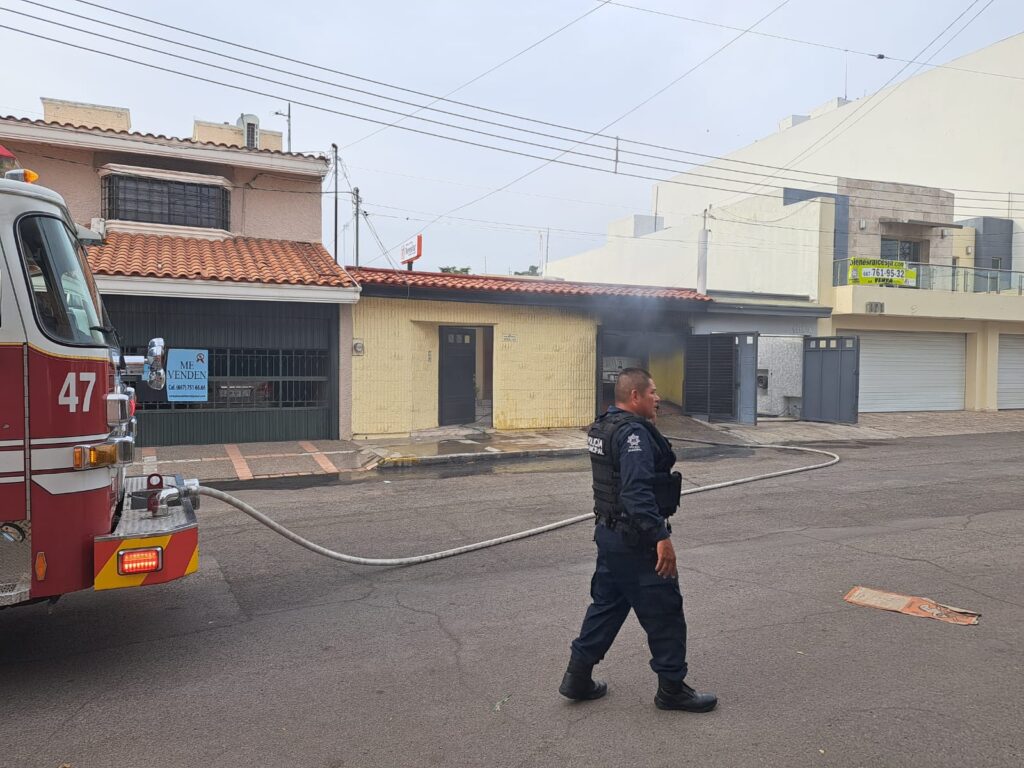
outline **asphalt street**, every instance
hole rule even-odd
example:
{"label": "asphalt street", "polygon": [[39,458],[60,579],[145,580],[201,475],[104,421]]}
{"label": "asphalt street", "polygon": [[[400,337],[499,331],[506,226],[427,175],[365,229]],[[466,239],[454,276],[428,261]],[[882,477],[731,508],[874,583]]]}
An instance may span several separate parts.
{"label": "asphalt street", "polygon": [[[206,503],[201,511],[201,571],[189,579],[156,588],[70,595],[55,604],[0,611],[0,765],[21,768],[136,766],[299,766],[309,768],[428,766],[1019,766],[1024,764],[1024,487],[1019,433],[835,444],[844,461],[833,468],[687,497],[673,524],[690,635],[690,683],[720,695],[720,709],[706,715],[663,712],[653,707],[655,684],[642,631],[631,617],[597,674],[611,684],[607,698],[573,705],[555,692],[587,601],[594,554],[589,523],[449,560],[406,568],[375,569],[337,564],[309,553],[226,507]],[[309,538],[354,555],[395,556],[436,551],[583,513],[591,508],[585,458],[371,475],[350,484],[265,483],[238,489],[238,495]],[[758,451],[691,447],[684,451],[683,471],[693,485],[806,464],[806,457]],[[916,595],[982,612],[981,625],[966,627],[849,605],[841,597],[856,584]]]}

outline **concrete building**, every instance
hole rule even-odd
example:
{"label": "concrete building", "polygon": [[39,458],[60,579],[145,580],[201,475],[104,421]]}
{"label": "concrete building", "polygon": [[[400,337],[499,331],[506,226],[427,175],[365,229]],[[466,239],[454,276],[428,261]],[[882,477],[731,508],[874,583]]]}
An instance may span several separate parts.
{"label": "concrete building", "polygon": [[339,340],[351,336],[351,305],[358,300],[358,286],[321,246],[321,182],[328,168],[325,158],[280,152],[280,135],[261,130],[251,115],[217,133],[197,122],[191,140],[132,131],[128,109],[44,99],[44,120],[0,117],[0,143],[64,197],[74,220],[100,237],[87,251],[105,304],[130,353],[140,351],[152,336],[163,336],[171,349],[200,351],[208,365],[208,388],[202,401],[180,401],[139,385],[142,444],[200,443],[333,438],[350,434],[350,392],[340,386],[351,357]]}
{"label": "concrete building", "polygon": [[[1024,76],[1024,35],[1017,35],[860,100],[834,99],[809,113],[788,115],[771,136],[654,186],[651,202],[657,213],[612,224],[606,246],[550,264],[548,274],[565,278],[697,285],[706,276],[707,294],[719,300],[694,329],[734,328],[737,319],[759,329],[747,318],[723,318],[725,300],[815,306],[832,312],[800,327],[793,322],[792,333],[852,334],[861,336],[860,408],[865,411],[1024,408],[1024,272],[1015,271],[1024,259],[1024,205],[1015,191],[1024,172],[1024,157],[1014,132],[1022,114],[1016,85]],[[853,259],[883,260],[905,264],[917,274],[901,286],[850,281]],[[707,223],[707,268],[698,264],[699,243]],[[758,321],[766,334],[778,326],[762,317]],[[634,222],[654,220],[646,232]]]}
{"label": "concrete building", "polygon": [[[1012,220],[991,216],[955,221],[955,195],[937,188],[837,178],[828,190],[788,188],[708,210],[706,267],[699,256],[703,215],[634,239],[610,239],[607,247],[552,263],[548,272],[568,278],[589,277],[628,282],[653,272],[670,284],[696,282],[706,273],[707,294],[717,301],[693,323],[693,333],[761,332],[759,371],[764,377],[758,410],[766,415],[793,415],[800,354],[793,339],[809,335],[854,335],[861,338],[860,411],[885,411],[1023,408],[1024,399],[1024,274],[1012,271]],[[907,269],[906,278],[876,280],[861,272],[864,260]],[[748,234],[755,227],[765,240]]]}

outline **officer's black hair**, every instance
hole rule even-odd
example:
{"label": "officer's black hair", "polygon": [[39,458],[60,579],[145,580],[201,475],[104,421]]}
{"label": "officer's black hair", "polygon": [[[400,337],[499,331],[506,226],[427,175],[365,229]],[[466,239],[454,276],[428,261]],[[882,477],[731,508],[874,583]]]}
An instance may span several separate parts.
{"label": "officer's black hair", "polygon": [[649,389],[652,379],[651,374],[645,369],[633,367],[621,370],[617,377],[615,387],[615,396],[616,402],[628,402],[632,391],[637,390],[641,395]]}

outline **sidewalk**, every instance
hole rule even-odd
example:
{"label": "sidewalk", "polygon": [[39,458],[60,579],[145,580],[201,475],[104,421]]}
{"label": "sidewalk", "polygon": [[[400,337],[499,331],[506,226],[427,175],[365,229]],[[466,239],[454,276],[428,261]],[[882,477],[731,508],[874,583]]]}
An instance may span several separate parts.
{"label": "sidewalk", "polygon": [[178,474],[204,482],[264,479],[316,475],[338,475],[409,466],[487,461],[498,458],[579,455],[586,451],[586,433],[577,429],[561,429],[537,431],[499,431],[468,428],[435,429],[411,437],[364,441],[300,441],[194,446],[166,446],[142,448],[137,451],[137,459],[128,469],[129,474]]}
{"label": "sidewalk", "polygon": [[977,412],[958,411],[951,412],[874,413],[860,414],[858,423],[853,425],[816,423],[779,419],[761,419],[756,426],[730,424],[713,424],[714,428],[740,442],[771,444],[856,441],[1015,432],[1024,431],[1024,411]]}
{"label": "sidewalk", "polygon": [[[414,466],[484,462],[510,458],[555,457],[586,453],[586,432],[581,429],[560,429],[529,431],[499,431],[468,427],[432,429],[409,437],[359,441],[308,441],[141,448],[136,462],[129,467],[129,474],[178,474],[204,482],[248,480],[303,476],[351,475],[376,469],[383,470]],[[762,419],[757,426],[701,422],[681,415],[676,408],[668,407],[659,415],[658,426],[666,436],[735,444],[794,444],[896,439],[903,438],[1024,431],[1024,411],[862,414],[857,425],[820,424],[778,419]]]}

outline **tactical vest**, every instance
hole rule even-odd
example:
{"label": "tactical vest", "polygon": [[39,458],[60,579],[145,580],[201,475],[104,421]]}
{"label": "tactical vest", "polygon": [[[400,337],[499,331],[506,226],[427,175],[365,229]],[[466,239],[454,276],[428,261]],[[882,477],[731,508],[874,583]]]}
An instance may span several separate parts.
{"label": "tactical vest", "polygon": [[654,491],[659,513],[666,518],[674,514],[680,504],[681,482],[681,473],[671,471],[676,459],[670,443],[650,421],[625,411],[607,412],[594,422],[588,433],[588,449],[590,454],[593,478],[594,514],[610,528],[615,528],[627,514],[621,502],[621,481],[616,434],[620,429],[630,424],[639,424],[647,430],[654,446]]}

